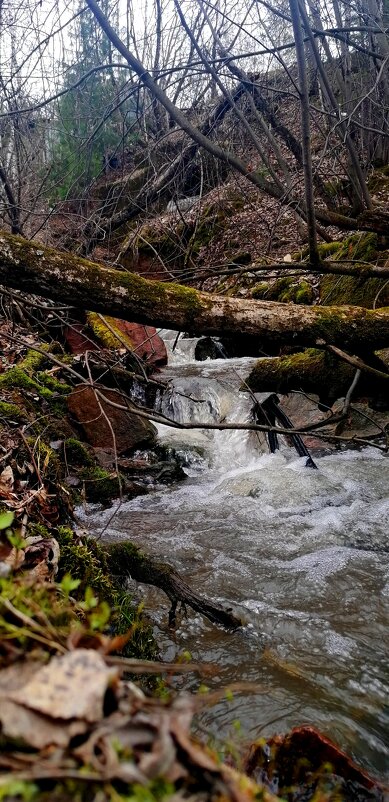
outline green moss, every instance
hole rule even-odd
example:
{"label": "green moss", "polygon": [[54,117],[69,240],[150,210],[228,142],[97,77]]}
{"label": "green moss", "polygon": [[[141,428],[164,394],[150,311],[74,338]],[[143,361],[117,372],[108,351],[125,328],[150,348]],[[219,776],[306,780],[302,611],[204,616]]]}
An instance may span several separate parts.
{"label": "green moss", "polygon": [[320,283],[320,298],[324,304],[329,304],[339,305],[350,304],[367,308],[373,308],[376,298],[379,297],[378,307],[389,305],[389,286],[386,281],[376,278],[369,278],[349,276],[328,275],[321,276]]}
{"label": "green moss", "polygon": [[271,283],[267,282],[262,282],[256,285],[251,292],[252,297],[256,299],[263,299],[285,303],[289,303],[308,304],[312,303],[314,297],[312,288],[308,281],[304,280],[296,281],[295,277],[282,277]]}
{"label": "green moss", "polygon": [[331,405],[335,399],[343,395],[350,385],[355,371],[351,366],[341,362],[327,352],[309,348],[304,351],[287,356],[262,359],[257,362],[242,388],[243,392],[249,388],[255,392],[270,391],[285,393],[295,390],[303,390],[307,392],[317,393],[324,403]]}
{"label": "green moss", "polygon": [[93,465],[93,459],[86,446],[80,441],[72,437],[68,437],[64,443],[64,450],[66,458],[66,462],[71,465],[77,467],[88,467]]}
{"label": "green moss", "polygon": [[52,534],[45,525],[35,521],[29,521],[28,526],[28,536],[34,537],[38,536],[41,538],[45,538],[52,537]]}
{"label": "green moss", "polygon": [[66,574],[70,574],[72,578],[80,580],[80,585],[77,591],[77,597],[82,597],[87,587],[91,587],[100,598],[112,603],[114,594],[114,590],[107,566],[105,552],[98,542],[91,538],[77,538],[70,528],[60,526],[57,531],[57,536],[60,548],[60,555],[58,577],[59,581]]}
{"label": "green moss", "polygon": [[54,376],[43,371],[38,371],[36,374],[36,379],[40,385],[42,385],[50,390],[54,393],[66,395],[71,392],[72,388],[71,386],[65,383]]}
{"label": "green moss", "polygon": [[17,388],[36,393],[41,397],[47,399],[52,399],[53,395],[52,391],[41,385],[31,377],[29,375],[21,366],[17,365],[4,372],[0,377],[0,388],[6,388],[10,389]]}
{"label": "green moss", "polygon": [[268,282],[261,282],[252,287],[251,294],[252,298],[257,299],[262,299],[266,298],[271,286]]}
{"label": "green moss", "polygon": [[318,251],[320,256],[324,259],[328,256],[334,254],[338,252],[342,246],[342,243],[339,241],[332,242],[323,242],[318,245]]}
{"label": "green moss", "polygon": [[338,259],[347,258],[357,261],[371,261],[376,258],[378,247],[378,235],[374,233],[363,233],[361,234],[354,234],[344,240],[342,247],[338,253]]}
{"label": "green moss", "polygon": [[[98,313],[87,313],[87,319],[88,323],[97,339],[102,343],[104,347],[116,349],[123,348],[123,342],[131,350],[133,351],[134,345],[130,337],[117,326],[117,319],[105,315],[103,321]],[[117,332],[118,336],[116,336],[110,329]],[[110,328],[105,324],[104,320],[109,324]]]}
{"label": "green moss", "polygon": [[[31,349],[27,353],[25,357],[19,365],[19,366],[30,375],[43,366],[47,361],[47,357],[43,354],[35,350]],[[49,346],[46,344],[40,344],[40,351],[49,351]]]}
{"label": "green moss", "polygon": [[314,297],[313,289],[309,282],[305,280],[301,280],[296,289],[295,296],[294,300],[296,304],[304,304],[308,305],[313,303]]}
{"label": "green moss", "polygon": [[[47,360],[45,355],[34,350],[30,350],[22,361],[3,373],[0,377],[0,388],[18,388],[36,393],[41,397],[46,399],[50,399],[54,396],[52,390],[37,380],[39,375],[40,377],[45,376],[45,385],[47,384],[47,374],[37,373],[38,369],[43,367]],[[40,349],[48,351],[49,347],[44,344]],[[60,383],[56,380],[56,386]]]}
{"label": "green moss", "polygon": [[[166,802],[177,797],[175,785],[162,777],[151,781],[144,785],[136,783],[100,782],[85,781],[82,768],[80,768],[80,778],[77,779],[75,771],[72,779],[68,779],[56,781],[56,770],[54,766],[53,777],[49,780],[32,782],[18,779],[14,781],[11,774],[9,780],[2,781],[0,788],[0,802],[95,802],[157,802]],[[128,754],[118,755],[123,761],[129,758]],[[258,802],[263,799],[259,789],[257,798]],[[198,798],[193,794],[193,799]],[[226,801],[230,798],[226,796]]]}
{"label": "green moss", "polygon": [[26,415],[24,411],[20,409],[17,405],[3,401],[0,401],[0,417],[18,422],[26,420]]}
{"label": "green moss", "polygon": [[85,489],[85,496],[87,501],[105,504],[120,496],[120,482],[117,473],[110,473],[106,470],[98,466],[86,467],[80,472],[80,477],[83,481]]}

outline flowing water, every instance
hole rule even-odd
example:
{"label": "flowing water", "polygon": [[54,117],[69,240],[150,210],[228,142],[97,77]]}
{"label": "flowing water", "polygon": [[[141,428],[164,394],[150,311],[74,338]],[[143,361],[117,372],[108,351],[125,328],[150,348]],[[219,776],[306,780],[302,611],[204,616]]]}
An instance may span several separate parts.
{"label": "flowing water", "polygon": [[[239,692],[201,713],[200,722],[218,737],[228,737],[238,719],[246,742],[303,723],[312,723],[334,739],[364,766],[383,778],[387,770],[388,692],[387,631],[389,592],[388,526],[389,516],[389,458],[374,449],[338,452],[317,458],[318,471],[312,470],[287,446],[270,456],[256,434],[239,431],[176,430],[160,426],[160,440],[174,445],[187,463],[188,480],[118,506],[117,511],[89,509],[87,516],[88,527],[110,540],[129,538],[176,567],[194,588],[231,607],[243,618],[246,626],[231,635],[189,610],[174,633],[167,628],[167,598],[156,589],[142,588],[152,615],[163,659],[173,660],[186,649],[195,661],[210,662],[218,669],[207,685],[217,689],[233,682],[253,682],[258,684],[258,693]],[[249,371],[252,359],[193,362],[194,341],[181,339],[173,361],[163,374],[173,387],[162,402],[162,412],[184,421],[249,420],[252,403],[247,395],[236,391]]]}

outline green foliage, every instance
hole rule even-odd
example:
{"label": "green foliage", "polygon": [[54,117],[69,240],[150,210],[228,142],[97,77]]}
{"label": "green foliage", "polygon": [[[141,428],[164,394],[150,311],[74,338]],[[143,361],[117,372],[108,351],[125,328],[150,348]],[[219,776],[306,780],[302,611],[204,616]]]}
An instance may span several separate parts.
{"label": "green foliage", "polygon": [[[135,118],[134,101],[126,97],[125,72],[111,67],[90,72],[100,65],[108,65],[110,58],[110,45],[90,11],[86,9],[75,22],[73,35],[76,46],[73,63],[62,65],[66,70],[64,88],[69,90],[59,101],[57,111],[57,137],[52,146],[51,193],[54,200],[61,200],[82,192],[103,169],[107,154],[112,153],[121,145],[127,128]],[[103,0],[101,9],[109,16],[109,1]],[[80,83],[81,79],[89,73],[88,77]]]}
{"label": "green foliage", "polygon": [[14,800],[19,799],[23,802],[29,802],[38,796],[39,788],[35,783],[24,780],[16,780],[10,779],[0,783],[0,802],[11,799]]}
{"label": "green foliage", "polygon": [[14,514],[13,512],[4,510],[0,512],[0,530],[3,530],[8,528],[11,526],[14,519]]}

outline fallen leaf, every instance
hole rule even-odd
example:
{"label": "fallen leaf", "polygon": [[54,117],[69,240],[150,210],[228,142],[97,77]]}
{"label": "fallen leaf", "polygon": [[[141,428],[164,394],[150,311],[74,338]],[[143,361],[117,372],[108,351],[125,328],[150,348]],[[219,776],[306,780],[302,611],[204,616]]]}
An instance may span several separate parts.
{"label": "fallen leaf", "polygon": [[7,565],[11,571],[17,571],[25,561],[25,555],[23,549],[18,549],[13,546],[8,556],[3,559],[3,564]]}
{"label": "fallen leaf", "polygon": [[11,700],[45,714],[55,719],[84,719],[89,722],[97,722],[102,718],[104,697],[107,689],[117,677],[117,671],[107,667],[101,655],[93,650],[79,649],[62,656],[53,658],[49,664],[41,669],[23,688],[10,696]]}
{"label": "fallen leaf", "polygon": [[61,721],[56,721],[29,709],[18,703],[0,697],[1,704],[0,711],[0,718],[3,734],[9,738],[21,739],[28,746],[40,749],[53,744],[65,748],[74,736],[85,732],[87,725],[85,721],[74,720],[67,724]]}
{"label": "fallen leaf", "polygon": [[6,498],[8,498],[12,491],[14,484],[14,476],[13,471],[10,465],[7,465],[3,470],[0,475],[0,495]]}

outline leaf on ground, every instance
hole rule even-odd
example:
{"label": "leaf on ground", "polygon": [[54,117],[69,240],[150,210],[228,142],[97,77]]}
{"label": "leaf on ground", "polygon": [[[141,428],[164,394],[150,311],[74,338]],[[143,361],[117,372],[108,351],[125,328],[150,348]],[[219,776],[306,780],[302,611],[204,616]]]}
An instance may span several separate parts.
{"label": "leaf on ground", "polygon": [[25,568],[30,570],[30,575],[37,577],[55,576],[58,570],[58,564],[60,553],[59,544],[55,538],[42,538],[40,536],[27,538],[25,552]]}
{"label": "leaf on ground", "polygon": [[56,719],[83,719],[89,722],[97,722],[102,718],[104,697],[107,689],[117,678],[117,671],[106,666],[102,656],[93,650],[78,649],[62,656],[53,658],[49,664],[41,669],[25,686],[10,697],[14,701]]}
{"label": "leaf on ground", "polygon": [[84,733],[87,728],[87,722],[80,720],[73,720],[66,724],[62,721],[56,721],[29,709],[18,703],[0,697],[0,719],[2,727],[2,732],[6,737],[23,741],[26,745],[39,749],[54,745],[65,748],[74,736]]}
{"label": "leaf on ground", "polygon": [[7,465],[0,474],[0,496],[6,499],[11,498],[13,494],[14,482],[14,476],[13,471],[10,465]]}
{"label": "leaf on ground", "polygon": [[25,560],[25,555],[23,549],[17,549],[16,547],[12,547],[11,551],[7,556],[3,558],[2,563],[7,566],[10,570],[15,571],[19,569],[23,564]]}
{"label": "leaf on ground", "polygon": [[29,684],[42,670],[42,663],[38,661],[30,661],[24,660],[0,670],[0,715],[1,729],[4,736],[13,739],[22,740],[24,744],[37,749],[41,749],[53,744],[65,748],[73,737],[86,731],[88,725],[83,721],[73,721],[67,724],[63,721],[55,721],[27,708],[23,705],[11,700],[12,696]]}

